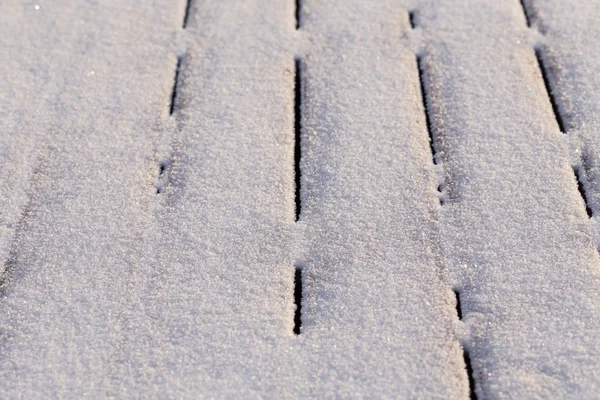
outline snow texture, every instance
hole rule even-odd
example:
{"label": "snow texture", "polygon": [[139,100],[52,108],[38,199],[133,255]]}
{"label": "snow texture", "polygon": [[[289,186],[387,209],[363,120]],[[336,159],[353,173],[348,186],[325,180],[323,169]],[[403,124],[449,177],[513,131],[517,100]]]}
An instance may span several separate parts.
{"label": "snow texture", "polygon": [[[600,4],[590,0],[301,0],[297,30],[294,0],[152,1],[3,0],[0,4],[0,55],[4,61],[0,83],[0,266],[0,398],[476,398],[596,398],[600,390],[600,71]],[[295,118],[300,118],[301,215],[295,222]],[[301,334],[294,335],[294,269],[301,268],[303,289]],[[295,115],[295,62],[300,66],[300,115]]]}

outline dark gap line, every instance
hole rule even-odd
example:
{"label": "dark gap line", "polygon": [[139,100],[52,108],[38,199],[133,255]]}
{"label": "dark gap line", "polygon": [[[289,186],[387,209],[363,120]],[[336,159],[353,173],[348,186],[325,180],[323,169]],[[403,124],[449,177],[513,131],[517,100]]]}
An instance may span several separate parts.
{"label": "dark gap line", "polygon": [[520,2],[525,18],[527,27],[532,27],[532,23],[531,18],[529,14],[528,9],[526,5],[525,0],[520,0]]}
{"label": "dark gap line", "polygon": [[545,87],[548,94],[555,118],[557,122],[559,129],[562,133],[566,133],[564,121],[560,113],[558,105],[554,96],[552,92],[551,86],[549,78],[543,59],[540,48],[536,48],[535,53],[539,68],[541,72]]}
{"label": "dark gap line", "polygon": [[301,1],[303,0],[295,0],[295,14],[296,26],[296,30],[300,29],[300,23],[301,5]]}
{"label": "dark gap line", "polygon": [[178,57],[173,85],[169,110],[169,114],[172,115],[175,109],[175,103],[177,95],[178,82],[182,59],[181,57]]}
{"label": "dark gap line", "polygon": [[445,200],[444,195],[445,197],[444,190],[444,184],[439,184],[437,188],[437,189],[439,196],[439,202],[442,207],[445,203]]}
{"label": "dark gap line", "polygon": [[299,335],[301,333],[302,319],[301,321],[302,313],[302,297],[303,293],[302,280],[302,270],[299,266],[295,268],[294,283],[294,303],[296,307],[294,314],[294,324],[293,331],[295,335]]}
{"label": "dark gap line", "polygon": [[33,175],[31,187],[28,194],[26,202],[23,206],[20,213],[9,250],[8,256],[4,261],[4,270],[0,272],[0,299],[6,295],[6,290],[12,279],[13,275],[18,263],[20,245],[19,245],[25,225],[31,213],[32,205],[32,199],[38,178],[39,170],[37,167]]}
{"label": "dark gap line", "polygon": [[165,173],[166,169],[166,163],[162,162],[161,162],[159,166],[158,183],[156,189],[156,194],[160,194],[162,193],[162,189],[160,181],[161,181],[161,179]]}
{"label": "dark gap line", "polygon": [[454,292],[456,299],[456,309],[459,321],[460,319],[461,321],[463,317],[462,313],[462,309],[460,297],[460,293],[456,290],[452,291]]}
{"label": "dark gap line", "polygon": [[409,11],[408,14],[410,24],[411,28],[411,29],[415,29],[416,25],[415,18],[415,11]]}
{"label": "dark gap line", "polygon": [[581,179],[580,173],[581,173],[580,169],[575,169],[574,167],[573,171],[575,175],[577,183],[578,190],[584,202],[586,212],[589,218],[592,218],[593,214],[592,210],[589,205],[587,201],[587,198],[583,183]]}
{"label": "dark gap line", "polygon": [[190,11],[191,5],[192,0],[187,0],[186,3],[186,5],[184,15],[182,26],[183,29],[186,29]]}
{"label": "dark gap line", "polygon": [[301,85],[302,82],[301,77],[301,61],[297,58],[295,61],[295,77],[294,100],[294,163],[295,185],[295,221],[299,221],[301,210],[301,172],[300,163],[302,155],[301,152],[301,133],[302,129],[301,120],[301,104],[302,100]]}
{"label": "dark gap line", "polygon": [[429,138],[429,143],[433,161],[433,163],[437,165],[437,160],[432,127],[427,99],[427,93],[425,87],[424,76],[425,72],[421,56],[417,56],[417,67],[419,75],[420,86],[421,96],[424,111],[427,130]]}
{"label": "dark gap line", "polygon": [[0,297],[4,297],[6,289],[10,282],[11,281],[16,264],[17,256],[15,250],[11,249],[7,258],[4,264],[4,270],[0,274]]}
{"label": "dark gap line", "polygon": [[469,396],[470,400],[477,400],[477,395],[475,389],[475,382],[473,370],[471,361],[469,353],[463,348],[463,354],[469,385]]}
{"label": "dark gap line", "polygon": [[[473,370],[471,362],[470,356],[467,350],[463,348],[463,356],[465,364],[469,386],[469,398],[472,400],[477,400],[477,396],[475,390],[475,382]],[[457,290],[453,290],[456,298],[456,310],[459,321],[463,319],[463,315],[462,308],[460,292]]]}

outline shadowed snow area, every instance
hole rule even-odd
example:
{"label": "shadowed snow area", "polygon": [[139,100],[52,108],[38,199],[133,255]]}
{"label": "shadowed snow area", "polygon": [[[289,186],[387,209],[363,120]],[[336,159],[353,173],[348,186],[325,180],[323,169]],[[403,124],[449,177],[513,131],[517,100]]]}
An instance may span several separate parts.
{"label": "shadowed snow area", "polygon": [[600,106],[600,3],[576,0],[181,0],[33,1],[0,1],[0,55],[3,61],[0,108],[0,398],[420,398],[429,399],[564,398],[593,399],[600,391]]}

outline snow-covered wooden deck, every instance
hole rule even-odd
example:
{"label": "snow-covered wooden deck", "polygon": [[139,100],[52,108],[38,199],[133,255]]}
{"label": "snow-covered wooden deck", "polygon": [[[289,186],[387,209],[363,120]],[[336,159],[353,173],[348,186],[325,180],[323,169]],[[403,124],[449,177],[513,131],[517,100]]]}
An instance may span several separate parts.
{"label": "snow-covered wooden deck", "polygon": [[2,271],[0,299],[0,397],[5,398],[476,398],[597,398],[600,386],[600,2],[578,0],[276,0],[121,0],[93,1],[7,0],[0,2],[0,55],[3,61],[0,88],[0,260]]}

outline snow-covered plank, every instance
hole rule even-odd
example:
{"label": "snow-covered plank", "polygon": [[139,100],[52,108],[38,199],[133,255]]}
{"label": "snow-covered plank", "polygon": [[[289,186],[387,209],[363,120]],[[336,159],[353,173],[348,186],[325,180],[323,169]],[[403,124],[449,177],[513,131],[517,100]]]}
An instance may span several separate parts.
{"label": "snow-covered plank", "polygon": [[303,372],[311,384],[306,393],[313,397],[384,397],[390,395],[408,398],[468,398],[468,383],[461,348],[452,328],[458,320],[452,290],[445,282],[439,251],[439,204],[436,172],[429,143],[415,54],[411,49],[412,34],[407,9],[398,1],[381,1],[377,6],[365,1],[304,1],[300,29],[305,45],[302,57],[303,94],[302,147],[302,212],[299,223],[303,229],[303,253],[298,262],[304,269],[303,325],[299,351],[306,359]]}
{"label": "snow-covered plank", "polygon": [[598,95],[600,91],[600,65],[598,53],[600,46],[600,28],[597,23],[600,6],[597,2],[586,2],[575,0],[523,0],[524,8],[531,26],[531,39],[540,50],[544,59],[552,88],[567,130],[591,130],[600,126],[600,103]]}
{"label": "snow-covered plank", "polygon": [[142,395],[192,398],[201,393],[207,397],[283,397],[293,386],[287,382],[295,376],[285,345],[295,339],[293,331],[293,276],[292,231],[294,223],[294,53],[291,45],[295,29],[293,2],[263,1],[192,2],[181,57],[170,143],[165,152],[164,188],[158,196],[153,225],[156,230],[153,256],[148,258],[148,274],[140,291],[140,308],[145,315],[132,345],[140,352],[132,365],[139,370],[141,382],[134,390]]}
{"label": "snow-covered plank", "polygon": [[50,2],[30,3],[2,1],[0,32],[3,54],[9,54],[5,68],[10,79],[9,97],[2,102],[8,115],[9,131],[2,133],[2,143],[10,142],[9,151],[21,156],[2,158],[2,171],[20,170],[28,198],[20,205],[22,218],[12,242],[0,307],[1,333],[0,398],[70,398],[115,396],[122,392],[123,360],[129,358],[125,344],[131,331],[130,320],[136,297],[136,263],[145,251],[142,242],[147,211],[155,196],[156,164],[154,160],[155,123],[167,107],[173,65],[168,55],[173,33],[179,24],[176,7],[163,7],[157,1],[141,8],[137,2]]}
{"label": "snow-covered plank", "polygon": [[[44,31],[46,24],[37,22],[47,14],[41,13],[32,5],[28,7],[16,2],[1,2],[0,7],[0,28],[3,33],[0,38],[0,56],[4,60],[3,77],[0,81],[0,110],[1,114],[0,123],[0,255],[1,271],[9,263],[11,248],[14,248],[14,239],[23,213],[27,206],[31,178],[35,167],[37,145],[43,137],[42,132],[48,129],[53,121],[52,105],[58,89],[52,79],[62,74],[61,68],[71,55],[68,51],[56,51],[58,35],[47,35]],[[74,32],[79,33],[83,30],[81,26],[75,26]],[[33,21],[32,27],[23,21]],[[38,46],[40,42],[45,46]]]}
{"label": "snow-covered plank", "polygon": [[578,174],[590,212],[594,213],[597,221],[597,214],[600,209],[600,60],[600,28],[598,24],[600,5],[596,2],[540,0],[523,2],[531,28],[531,35],[538,48],[558,116],[562,121],[572,146],[572,162]]}
{"label": "snow-covered plank", "polygon": [[463,313],[463,341],[470,352],[478,394],[486,398],[533,398],[564,397],[593,398],[600,388],[595,365],[599,356],[600,300],[600,262],[593,239],[592,228],[579,193],[571,164],[567,138],[560,131],[541,75],[519,2],[461,1],[432,0],[419,2],[417,21],[423,36],[422,45],[435,139],[445,173],[446,201],[442,211],[444,250],[452,283],[459,292]]}

